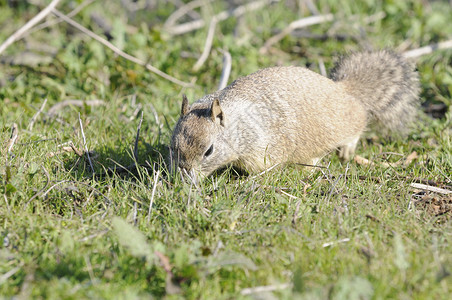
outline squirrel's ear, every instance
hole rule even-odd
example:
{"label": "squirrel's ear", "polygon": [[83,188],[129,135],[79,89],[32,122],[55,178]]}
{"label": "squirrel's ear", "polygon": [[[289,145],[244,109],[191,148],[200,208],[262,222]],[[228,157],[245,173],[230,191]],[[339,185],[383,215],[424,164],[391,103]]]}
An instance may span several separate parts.
{"label": "squirrel's ear", "polygon": [[181,113],[181,117],[185,116],[188,112],[188,100],[185,94],[183,94],[182,98],[183,102],[182,100]]}
{"label": "squirrel's ear", "polygon": [[224,115],[219,102],[218,98],[215,98],[215,99],[212,104],[211,109],[211,118],[213,122],[219,122],[220,124],[220,125],[224,126]]}

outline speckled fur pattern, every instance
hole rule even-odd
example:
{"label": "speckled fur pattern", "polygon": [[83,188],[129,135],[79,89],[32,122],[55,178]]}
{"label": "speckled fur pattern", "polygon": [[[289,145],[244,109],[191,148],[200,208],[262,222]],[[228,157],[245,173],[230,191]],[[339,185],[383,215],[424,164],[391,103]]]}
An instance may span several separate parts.
{"label": "speckled fur pattern", "polygon": [[238,79],[224,89],[205,96],[188,107],[187,111],[183,112],[173,132],[170,157],[171,169],[178,167],[194,175],[208,175],[219,168],[231,165],[253,172],[258,172],[277,164],[283,165],[289,163],[312,163],[332,150],[340,149],[339,155],[344,159],[349,159],[353,154],[360,136],[370,121],[375,120],[385,123],[390,129],[402,130],[405,123],[411,120],[417,107],[419,90],[417,76],[412,67],[396,54],[386,51],[357,53],[341,61],[333,72],[333,81],[302,67],[277,67],[267,68]]}
{"label": "speckled fur pattern", "polygon": [[418,74],[414,71],[415,67],[400,55],[390,50],[383,50],[376,52],[362,52],[354,53],[342,59],[332,71],[332,80],[343,83],[348,93],[360,100],[370,115],[369,121],[374,122],[381,128],[384,128],[390,131],[403,133],[408,128],[407,125],[412,121],[416,114],[420,103],[419,98],[420,89],[419,84]]}

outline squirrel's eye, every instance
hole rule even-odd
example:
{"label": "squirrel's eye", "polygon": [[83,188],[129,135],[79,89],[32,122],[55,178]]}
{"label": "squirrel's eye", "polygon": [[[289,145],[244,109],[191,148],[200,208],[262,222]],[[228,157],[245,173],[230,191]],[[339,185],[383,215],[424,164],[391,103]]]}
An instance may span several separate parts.
{"label": "squirrel's eye", "polygon": [[204,156],[205,157],[207,157],[212,154],[213,150],[213,144],[212,144],[205,153]]}

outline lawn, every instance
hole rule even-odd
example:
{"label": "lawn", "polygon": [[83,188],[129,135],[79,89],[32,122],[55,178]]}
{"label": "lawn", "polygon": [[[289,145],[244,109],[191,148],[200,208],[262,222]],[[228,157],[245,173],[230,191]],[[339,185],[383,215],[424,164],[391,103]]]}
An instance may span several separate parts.
{"label": "lawn", "polygon": [[[414,57],[422,85],[420,114],[408,136],[389,136],[370,130],[360,140],[356,159],[342,163],[335,152],[328,154],[315,169],[291,166],[258,174],[243,174],[229,168],[196,185],[167,176],[165,165],[172,129],[178,119],[183,93],[192,102],[218,88],[229,53],[231,70],[228,82],[264,67],[279,65],[298,65],[327,75],[340,56],[352,51],[388,48],[403,52],[452,39],[452,6],[449,1],[329,1],[193,1],[191,10],[180,1],[131,1],[61,0],[46,17],[0,54],[0,295],[5,298],[80,299],[133,299],[137,298],[198,299],[448,299],[452,293],[452,49],[439,49]],[[52,1],[0,1],[0,45]],[[313,17],[317,24],[291,30],[286,29],[292,21]]]}

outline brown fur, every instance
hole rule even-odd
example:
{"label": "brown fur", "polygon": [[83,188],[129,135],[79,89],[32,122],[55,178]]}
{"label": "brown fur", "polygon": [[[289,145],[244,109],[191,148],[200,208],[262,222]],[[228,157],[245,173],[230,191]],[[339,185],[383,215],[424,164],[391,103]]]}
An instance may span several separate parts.
{"label": "brown fur", "polygon": [[171,168],[179,167],[194,175],[208,175],[220,167],[231,165],[253,172],[261,171],[276,164],[297,163],[314,163],[329,151],[340,148],[340,157],[347,160],[352,156],[360,136],[372,120],[383,122],[391,129],[399,131],[413,118],[418,102],[419,90],[417,76],[412,67],[399,56],[388,51],[354,54],[340,62],[333,73],[334,81],[302,67],[276,67],[264,69],[238,79],[223,90],[207,95],[188,107],[184,99],[181,111],[181,117],[174,130],[171,142]]}

